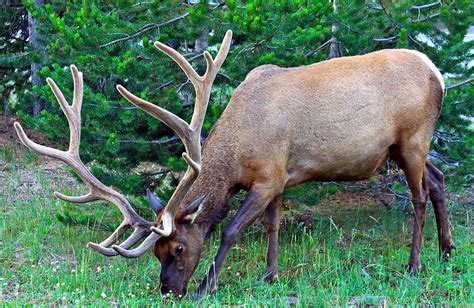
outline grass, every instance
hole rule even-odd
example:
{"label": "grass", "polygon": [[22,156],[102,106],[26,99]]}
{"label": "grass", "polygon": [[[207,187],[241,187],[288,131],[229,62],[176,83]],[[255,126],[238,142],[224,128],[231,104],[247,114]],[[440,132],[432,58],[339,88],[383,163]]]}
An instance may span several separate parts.
{"label": "grass", "polygon": [[[108,258],[93,252],[85,246],[88,241],[100,241],[108,235],[108,231],[61,223],[57,218],[57,213],[63,213],[70,207],[81,207],[88,216],[97,218],[91,224],[101,225],[119,214],[112,207],[101,203],[86,205],[69,205],[52,197],[53,189],[70,193],[83,192],[83,188],[67,172],[47,170],[30,153],[25,160],[17,158],[14,151],[2,148],[0,152],[0,204],[2,219],[0,230],[0,296],[3,305],[47,304],[68,305],[165,305],[183,306],[204,305],[285,306],[294,304],[300,306],[432,305],[473,306],[472,212],[468,205],[451,199],[451,221],[454,238],[457,248],[451,263],[439,262],[436,231],[432,209],[429,207],[422,260],[425,269],[417,276],[410,276],[403,271],[408,259],[411,234],[411,223],[400,209],[387,210],[383,207],[351,206],[335,209],[325,216],[316,215],[313,229],[302,223],[295,222],[284,224],[280,236],[279,280],[270,286],[258,281],[264,271],[266,239],[258,224],[250,229],[231,251],[219,281],[219,289],[216,295],[194,302],[188,297],[179,301],[163,300],[159,294],[159,264],[151,253],[138,259]],[[210,265],[219,243],[220,228],[207,244],[201,263],[190,283],[192,293]],[[288,197],[297,202],[299,194],[316,193],[315,185],[291,192]],[[322,192],[329,197],[336,193],[331,186]]]}

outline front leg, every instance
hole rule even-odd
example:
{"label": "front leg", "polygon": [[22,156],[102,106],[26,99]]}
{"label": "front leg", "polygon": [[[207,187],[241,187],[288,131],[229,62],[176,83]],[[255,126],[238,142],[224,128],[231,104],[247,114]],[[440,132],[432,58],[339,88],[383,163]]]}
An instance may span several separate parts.
{"label": "front leg", "polygon": [[282,199],[282,195],[280,194],[270,203],[264,211],[263,217],[263,221],[268,242],[267,247],[266,269],[265,271],[264,278],[265,282],[270,283],[274,282],[278,277],[278,235],[280,224],[280,212]]}
{"label": "front leg", "polygon": [[229,250],[243,231],[261,215],[271,200],[275,198],[276,195],[281,194],[281,192],[275,192],[275,190],[267,186],[259,185],[254,185],[251,189],[249,194],[243,202],[236,214],[225,228],[221,239],[221,243],[213,264],[210,269],[206,278],[202,281],[197,293],[202,296],[206,294],[207,290],[213,292],[217,290],[217,280],[224,261]]}

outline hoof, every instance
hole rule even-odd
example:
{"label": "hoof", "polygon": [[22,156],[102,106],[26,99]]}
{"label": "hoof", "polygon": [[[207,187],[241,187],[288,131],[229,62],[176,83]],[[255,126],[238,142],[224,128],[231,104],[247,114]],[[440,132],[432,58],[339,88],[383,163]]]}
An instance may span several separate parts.
{"label": "hoof", "polygon": [[442,260],[447,262],[451,261],[452,257],[452,250],[455,250],[456,248],[456,247],[453,242],[452,244],[451,244],[447,247],[442,249]]}
{"label": "hoof", "polygon": [[453,261],[452,260],[452,254],[448,252],[444,252],[442,257],[442,261],[447,262]]}
{"label": "hoof", "polygon": [[218,286],[214,285],[209,286],[207,278],[204,278],[201,283],[199,287],[196,291],[196,292],[193,296],[193,297],[198,298],[198,297],[201,298],[209,294],[211,295],[217,292],[217,287]]}
{"label": "hoof", "polygon": [[278,273],[268,272],[260,279],[265,283],[267,284],[271,284],[277,281],[278,279]]}
{"label": "hoof", "polygon": [[417,263],[419,264],[408,264],[406,271],[411,275],[415,275],[421,271],[422,269],[422,268],[421,264]]}

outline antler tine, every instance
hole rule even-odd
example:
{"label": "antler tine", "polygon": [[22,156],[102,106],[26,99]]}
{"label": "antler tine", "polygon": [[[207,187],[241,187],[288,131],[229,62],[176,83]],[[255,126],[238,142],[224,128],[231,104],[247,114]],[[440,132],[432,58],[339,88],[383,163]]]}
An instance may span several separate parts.
{"label": "antler tine", "polygon": [[51,78],[46,79],[47,82],[54,94],[63,112],[68,120],[69,125],[70,129],[70,134],[69,153],[74,155],[78,155],[79,146],[80,142],[80,112],[82,100],[83,84],[82,73],[78,72],[77,68],[73,65],[71,65],[71,69],[73,77],[74,85],[74,96],[72,108],[69,104],[65,98],[62,92]]}
{"label": "antler tine", "polygon": [[152,232],[137,248],[130,250],[126,249],[129,248],[122,245],[112,245],[112,248],[121,255],[128,258],[135,258],[140,256],[148,250],[161,236],[158,234]]}
{"label": "antler tine", "polygon": [[172,48],[160,42],[156,41],[154,44],[154,46],[173,59],[180,67],[186,75],[191,82],[196,86],[200,85],[203,78],[197,74],[197,73],[188,61],[178,52]]}
{"label": "antler tine", "polygon": [[71,140],[74,136],[75,142],[70,141],[70,146],[69,151],[75,155],[79,156],[79,150],[81,135],[81,114],[83,94],[83,76],[82,72],[79,72],[75,65],[71,65],[70,68],[72,73],[73,79],[74,88],[73,97],[73,103],[70,108],[72,112],[76,117],[77,121],[73,123],[74,125],[74,132],[71,131]]}
{"label": "antler tine", "polygon": [[128,229],[132,227],[136,230],[119,247],[127,248],[131,247],[141,239],[151,233],[150,229],[151,223],[139,216],[134,210],[124,196],[113,189],[104,185],[95,177],[92,174],[82,162],[79,155],[81,120],[80,114],[82,105],[83,91],[83,76],[73,64],[71,69],[74,85],[73,105],[69,105],[60,89],[52,79],[47,78],[47,81],[68,121],[70,133],[70,141],[68,151],[63,151],[47,147],[36,143],[27,137],[21,125],[17,121],[13,124],[22,143],[29,148],[39,153],[62,161],[74,170],[90,190],[87,194],[80,196],[67,196],[58,192],[53,193],[58,198],[69,202],[82,203],[103,199],[116,205],[124,217],[124,220],[110,236],[100,244],[88,243],[89,247],[107,256],[114,256],[118,254],[114,249],[107,247],[114,243]]}
{"label": "antler tine", "polygon": [[100,199],[90,191],[90,192],[84,195],[80,196],[68,196],[56,191],[53,193],[55,197],[64,201],[75,203],[85,203],[98,200]]}
{"label": "antler tine", "polygon": [[188,138],[189,130],[189,125],[183,120],[174,114],[160,107],[150,103],[136,96],[128,91],[127,89],[120,85],[117,85],[117,89],[122,96],[123,96],[130,102],[151,115],[164,123],[169,127],[182,139]]}
{"label": "antler tine", "polygon": [[80,111],[82,107],[83,95],[83,75],[81,71],[80,73],[75,65],[71,65],[70,68],[72,72],[74,88],[73,101],[72,107],[76,115],[77,114],[80,118]]}
{"label": "antler tine", "polygon": [[17,122],[15,122],[14,125],[15,129],[20,140],[25,146],[40,154],[41,154],[58,159],[65,159],[67,158],[63,156],[65,152],[55,149],[43,146],[34,142],[30,139],[28,138],[21,125]]}
{"label": "antler tine", "polygon": [[230,48],[232,37],[232,31],[228,29],[225,35],[220,49],[214,61],[216,67],[220,68],[225,60],[228,54]]}
{"label": "antler tine", "polygon": [[111,235],[99,244],[93,243],[94,242],[90,242],[86,245],[90,248],[106,256],[115,256],[117,255],[116,251],[107,247],[114,243],[128,230],[130,226],[126,220],[124,220],[116,229]]}
{"label": "antler tine", "polygon": [[228,30],[222,42],[221,47],[215,59],[206,51],[203,53],[207,63],[206,73],[203,76],[204,87],[202,88],[196,87],[196,102],[190,126],[192,130],[200,136],[201,131],[210,97],[211,88],[215,78],[219,70],[228,54],[230,47],[232,36],[232,31]]}
{"label": "antler tine", "polygon": [[218,71],[227,57],[230,48],[232,37],[232,31],[228,30],[225,35],[221,45],[221,47],[217,54],[215,59],[212,59],[212,57],[207,51],[203,54],[206,59],[207,63],[207,69],[205,75],[206,76],[212,76],[208,73],[212,67],[215,71],[215,75]]}
{"label": "antler tine", "polygon": [[[167,206],[157,218],[158,227],[152,226],[151,230],[160,235],[165,237],[171,234],[173,227],[173,221],[178,208],[181,202],[192,184],[200,172],[201,166],[201,140],[200,135],[210,97],[212,84],[229,51],[232,37],[232,31],[228,30],[224,38],[220,49],[214,61],[208,51],[204,52],[204,57],[207,63],[207,68],[204,76],[199,76],[189,62],[180,54],[175,50],[159,42],[154,42],[154,46],[173,59],[180,67],[194,86],[196,94],[196,101],[191,123],[189,124],[177,116],[162,108],[135,96],[122,86],[117,86],[117,90],[130,102],[161,121],[174,130],[176,134],[180,137],[184,144],[186,151],[183,156],[188,165],[188,169],[170,199]],[[125,250],[117,246],[112,247],[122,255],[127,256],[140,252],[140,247],[131,251]],[[142,244],[148,243],[148,238]],[[149,236],[151,242],[153,237]]]}

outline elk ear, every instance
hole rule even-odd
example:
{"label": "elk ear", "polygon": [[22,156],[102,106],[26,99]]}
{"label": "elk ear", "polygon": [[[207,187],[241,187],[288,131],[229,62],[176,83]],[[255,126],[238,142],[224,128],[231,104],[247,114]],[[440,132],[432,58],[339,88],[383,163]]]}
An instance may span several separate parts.
{"label": "elk ear", "polygon": [[207,200],[208,197],[209,196],[205,195],[193,201],[184,212],[183,215],[183,220],[188,222],[193,223],[196,217],[201,213],[204,208],[204,205]]}
{"label": "elk ear", "polygon": [[147,189],[147,197],[151,207],[155,214],[158,215],[160,211],[164,209],[164,208],[159,200],[154,194],[154,193]]}

